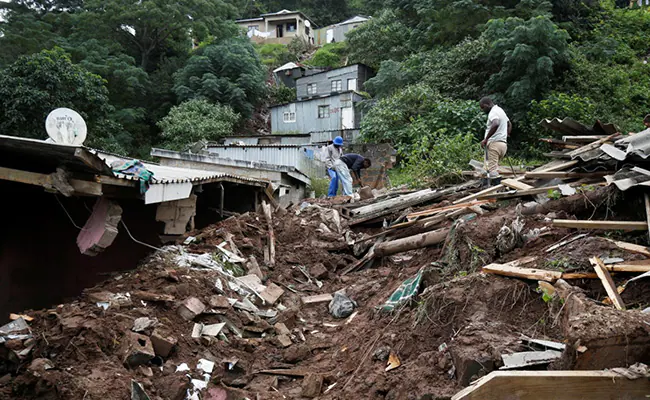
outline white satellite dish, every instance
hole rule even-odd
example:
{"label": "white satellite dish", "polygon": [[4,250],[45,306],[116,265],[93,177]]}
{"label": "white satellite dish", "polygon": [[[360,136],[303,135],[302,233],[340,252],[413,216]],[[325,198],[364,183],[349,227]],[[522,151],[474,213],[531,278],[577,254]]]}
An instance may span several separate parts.
{"label": "white satellite dish", "polygon": [[86,138],[87,134],[87,126],[82,116],[74,110],[67,108],[57,108],[47,116],[45,125],[48,135],[55,143],[73,145],[82,145]]}
{"label": "white satellite dish", "polygon": [[304,24],[305,24],[306,27],[311,27],[311,24],[309,20],[305,20]]}

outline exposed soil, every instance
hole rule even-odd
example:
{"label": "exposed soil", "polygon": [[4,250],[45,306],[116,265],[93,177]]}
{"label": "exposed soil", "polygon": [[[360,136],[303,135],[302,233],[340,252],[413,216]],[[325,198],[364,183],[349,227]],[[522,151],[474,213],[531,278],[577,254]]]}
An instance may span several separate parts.
{"label": "exposed soil", "polygon": [[[627,261],[644,257],[623,252],[607,240],[591,235],[548,253],[545,249],[575,233],[565,229],[550,229],[545,215],[525,215],[523,233],[538,232],[509,252],[498,251],[495,239],[503,225],[510,226],[517,217],[515,202],[454,226],[444,246],[416,250],[376,260],[371,267],[343,275],[343,271],[362,257],[367,248],[354,250],[347,241],[363,237],[363,227],[351,232],[344,218],[338,223],[326,201],[318,207],[295,208],[273,216],[277,259],[274,268],[266,267],[264,250],[269,240],[265,216],[249,213],[191,233],[198,241],[184,247],[191,254],[213,253],[230,235],[245,259],[253,255],[261,267],[265,286],[275,282],[285,290],[277,306],[258,308],[279,310],[276,317],[266,318],[228,306],[207,311],[189,322],[176,312],[181,302],[193,296],[208,306],[215,295],[241,300],[243,296],[230,289],[222,273],[213,270],[180,267],[170,255],[158,252],[136,270],[116,275],[84,293],[78,300],[46,310],[27,310],[32,338],[9,341],[0,346],[0,398],[23,399],[131,399],[131,380],[141,383],[151,399],[186,399],[191,379],[201,379],[197,364],[201,358],[216,362],[207,389],[201,392],[201,399],[224,399],[222,389],[228,393],[228,399],[302,399],[307,378],[260,373],[270,369],[290,369],[324,377],[319,399],[422,399],[449,398],[468,383],[502,366],[501,354],[526,350],[520,335],[563,342],[567,333],[579,335],[576,323],[569,332],[559,301],[544,302],[535,282],[482,274],[479,267],[492,262],[503,263],[526,256],[537,256],[534,267],[567,271],[590,271],[588,256],[624,257]],[[155,329],[178,340],[170,356],[154,358],[139,366],[126,366],[124,348],[136,319],[142,317],[158,320]],[[418,298],[390,313],[378,311],[394,290],[424,266],[430,267]],[[300,298],[342,290],[358,304],[354,317],[339,320],[330,315],[327,302],[305,305]],[[632,284],[622,295],[629,306],[646,306],[650,287],[642,281]],[[226,339],[191,336],[195,322],[211,325],[225,320],[233,323],[224,329]],[[585,289],[590,298],[598,301],[606,297],[599,280],[584,280],[570,282]],[[95,299],[103,292],[130,294],[130,299],[104,310]],[[291,344],[285,347],[280,343],[278,323],[283,323],[291,332]],[[396,355],[402,365],[385,372],[390,353]],[[143,300],[140,291],[169,298]],[[629,274],[617,274],[617,284],[629,278]],[[186,363],[190,371],[176,372],[177,366]],[[589,306],[604,310],[607,306],[595,302]],[[310,284],[300,266],[313,278]],[[640,313],[630,318],[638,325]],[[151,336],[152,327],[142,333]],[[215,283],[220,279],[223,291]]]}

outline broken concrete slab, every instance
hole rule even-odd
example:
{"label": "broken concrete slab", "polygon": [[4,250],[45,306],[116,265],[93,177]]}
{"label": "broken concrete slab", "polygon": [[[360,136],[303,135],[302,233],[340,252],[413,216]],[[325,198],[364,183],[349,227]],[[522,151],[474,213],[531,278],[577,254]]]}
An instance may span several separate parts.
{"label": "broken concrete slab", "polygon": [[221,309],[230,308],[231,306],[226,297],[221,295],[215,295],[210,297],[209,302],[210,307],[217,308]]}
{"label": "broken concrete slab", "polygon": [[274,283],[270,283],[260,294],[260,295],[268,305],[272,305],[276,303],[280,297],[284,294],[284,290],[279,286]]}
{"label": "broken concrete slab", "polygon": [[288,347],[292,345],[293,343],[291,339],[288,335],[278,335],[276,338],[277,342],[283,347]]}
{"label": "broken concrete slab", "polygon": [[95,256],[102,252],[112,244],[118,233],[118,225],[121,220],[122,212],[122,208],[116,203],[104,197],[100,197],[96,202],[93,208],[92,213],[81,230],[77,238],[77,244],[81,253],[88,256]]}
{"label": "broken concrete slab", "polygon": [[207,336],[214,337],[218,336],[226,324],[224,323],[219,323],[217,324],[204,325],[202,328],[201,333],[202,336]]}
{"label": "broken concrete slab", "polygon": [[275,329],[277,334],[280,335],[285,335],[287,336],[291,334],[291,332],[284,323],[277,322],[274,326]]}
{"label": "broken concrete slab", "polygon": [[310,275],[317,279],[322,279],[326,278],[328,274],[328,270],[327,269],[323,263],[316,263],[316,264],[311,267],[310,267],[309,271]]}
{"label": "broken concrete slab", "polygon": [[155,318],[151,319],[146,317],[139,317],[141,318],[137,318],[134,322],[134,325],[132,329],[134,332],[138,332],[138,333],[147,331],[154,328],[158,323],[158,320]]}
{"label": "broken concrete slab", "polygon": [[200,300],[195,297],[189,297],[181,303],[177,311],[180,316],[186,320],[190,321],[205,311],[206,307]]}

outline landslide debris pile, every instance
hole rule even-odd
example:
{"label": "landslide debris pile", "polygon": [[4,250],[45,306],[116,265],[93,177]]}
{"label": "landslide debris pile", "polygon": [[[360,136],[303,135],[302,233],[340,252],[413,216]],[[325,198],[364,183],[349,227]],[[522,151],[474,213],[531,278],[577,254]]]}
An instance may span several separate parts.
{"label": "landslide debris pile", "polygon": [[[236,216],[188,235],[177,244],[157,251],[136,270],[112,276],[99,286],[87,289],[76,301],[44,310],[28,310],[12,316],[13,322],[0,327],[0,398],[23,399],[352,399],[418,399],[447,398],[495,370],[564,370],[627,367],[647,359],[650,351],[647,305],[649,289],[640,273],[650,270],[650,249],[637,243],[646,241],[647,231],[598,233],[577,231],[558,222],[618,218],[621,222],[640,219],[645,207],[629,207],[640,199],[634,190],[622,193],[612,187],[581,186],[578,182],[592,176],[568,178],[577,193],[564,196],[525,188],[501,192],[491,190],[492,200],[473,182],[436,190],[375,193],[375,197],[351,203],[345,198],[307,202],[291,208]],[[520,181],[541,185],[532,178]]]}

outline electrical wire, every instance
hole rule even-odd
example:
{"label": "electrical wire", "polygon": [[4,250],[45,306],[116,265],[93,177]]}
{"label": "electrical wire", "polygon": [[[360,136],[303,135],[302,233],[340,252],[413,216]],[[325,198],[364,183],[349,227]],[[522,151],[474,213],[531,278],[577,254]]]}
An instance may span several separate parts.
{"label": "electrical wire", "polygon": [[70,215],[65,207],[56,194],[53,195],[67,216],[74,227],[80,230],[84,230],[84,229],[78,226]]}
{"label": "electrical wire", "polygon": [[138,240],[134,238],[130,231],[126,225],[123,219],[122,218],[120,222],[121,222],[130,238],[136,243],[150,248],[158,251],[162,251],[162,249],[149,244]]}

